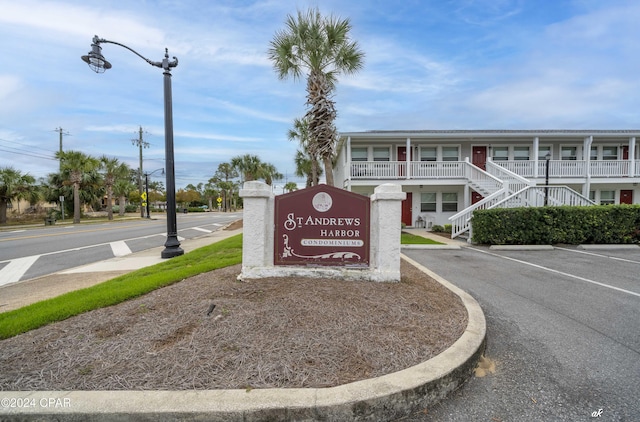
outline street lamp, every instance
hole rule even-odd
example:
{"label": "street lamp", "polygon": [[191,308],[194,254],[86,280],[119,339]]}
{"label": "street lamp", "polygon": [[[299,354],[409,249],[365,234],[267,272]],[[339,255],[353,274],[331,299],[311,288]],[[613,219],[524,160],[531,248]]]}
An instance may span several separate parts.
{"label": "street lamp", "polygon": [[548,199],[549,179],[549,164],[551,157],[551,152],[549,151],[545,156],[546,163],[545,164],[545,189],[544,206],[548,206]]}
{"label": "street lamp", "polygon": [[132,52],[154,67],[162,68],[164,77],[164,99],[166,174],[167,204],[167,239],[164,245],[165,249],[161,253],[161,258],[169,258],[182,255],[184,252],[177,237],[175,183],[172,108],[171,75],[171,68],[178,66],[178,60],[174,55],[172,61],[169,60],[168,49],[165,48],[165,58],[159,62],[151,61],[124,44],[99,38],[96,34],[93,38],[90,52],[82,58],[95,73],[103,73],[112,66],[102,55],[100,43],[109,43],[118,45]]}
{"label": "street lamp", "polygon": [[160,174],[165,174],[164,168],[160,168],[150,173],[144,173],[145,177],[145,189],[146,201],[145,199],[146,205],[146,218],[150,219],[150,211],[149,200],[148,181],[148,177],[156,172],[161,170],[163,172]]}

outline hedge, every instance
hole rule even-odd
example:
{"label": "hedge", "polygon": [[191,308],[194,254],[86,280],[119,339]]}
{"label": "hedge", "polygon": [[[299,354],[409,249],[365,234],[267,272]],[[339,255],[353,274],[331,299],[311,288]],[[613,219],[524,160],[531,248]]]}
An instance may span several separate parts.
{"label": "hedge", "polygon": [[605,205],[601,206],[577,207],[558,207],[499,208],[486,210],[475,210],[472,219],[472,241],[481,244],[502,244],[506,245],[523,244],[607,244],[640,243],[640,205]]}

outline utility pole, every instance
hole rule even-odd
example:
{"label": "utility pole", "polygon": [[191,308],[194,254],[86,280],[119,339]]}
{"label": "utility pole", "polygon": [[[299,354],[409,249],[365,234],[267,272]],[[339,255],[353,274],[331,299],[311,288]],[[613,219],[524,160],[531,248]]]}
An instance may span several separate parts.
{"label": "utility pole", "polygon": [[[143,140],[143,130],[141,126],[139,128],[139,135],[138,139],[132,139],[132,144],[139,146],[139,165],[138,180],[138,184],[140,195],[142,194],[143,190],[142,176],[143,172],[143,154],[142,150],[149,147],[149,143]],[[144,218],[144,207],[140,207],[141,218]]]}
{"label": "utility pole", "polygon": [[[54,131],[59,133],[59,151],[62,155],[63,149],[63,135],[65,135],[69,136],[70,135],[67,131],[66,133],[63,128],[59,127],[54,130]],[[59,168],[60,172],[62,169],[62,161],[60,158]]]}

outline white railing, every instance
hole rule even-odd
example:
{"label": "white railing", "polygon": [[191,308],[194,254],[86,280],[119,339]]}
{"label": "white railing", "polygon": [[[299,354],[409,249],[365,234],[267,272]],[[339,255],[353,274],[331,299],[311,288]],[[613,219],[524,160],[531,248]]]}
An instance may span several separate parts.
{"label": "white railing", "polygon": [[591,176],[596,177],[625,177],[629,176],[630,161],[626,160],[601,160],[599,161],[590,161],[590,172]]}
{"label": "white railing", "polygon": [[596,205],[593,201],[570,188],[566,186],[529,186],[514,194],[495,204],[494,207],[507,208],[522,207],[526,206],[533,207],[540,207],[545,206],[545,197],[548,206],[583,206]]}
{"label": "white railing", "polygon": [[418,162],[411,162],[411,178],[461,178],[465,177],[464,168],[464,162],[456,161],[422,161]]}
{"label": "white railing", "polygon": [[520,176],[525,177],[534,177],[535,161],[521,160],[516,161],[493,161],[494,164],[498,166],[506,169]]}
{"label": "white railing", "polygon": [[451,237],[454,238],[462,234],[470,229],[470,222],[473,212],[478,209],[488,209],[493,207],[497,203],[501,202],[508,196],[505,188],[503,188],[484,198],[478,202],[450,217],[449,219],[452,225],[452,230]]}
{"label": "white railing", "polygon": [[504,188],[504,182],[493,175],[466,161],[462,163],[465,165],[464,171],[465,169],[464,177],[469,181],[471,185],[483,190],[483,192],[478,192],[485,196],[490,195]]}
{"label": "white railing", "polygon": [[352,162],[351,167],[351,179],[397,179],[406,177],[406,162],[402,161],[384,161],[377,162],[368,161],[364,162]]}
{"label": "white railing", "polygon": [[[506,183],[509,193],[514,193],[534,184],[534,183],[514,172],[491,161],[487,161],[486,166],[487,172]],[[520,163],[519,161],[514,163]]]}

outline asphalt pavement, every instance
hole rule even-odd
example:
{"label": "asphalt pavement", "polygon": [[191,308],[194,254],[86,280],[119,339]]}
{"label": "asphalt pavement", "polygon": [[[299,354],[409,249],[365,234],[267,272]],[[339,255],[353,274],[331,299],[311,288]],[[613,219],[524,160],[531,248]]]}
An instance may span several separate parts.
{"label": "asphalt pavement", "polygon": [[640,401],[637,394],[640,381],[640,267],[640,247],[617,248],[597,247],[590,248],[560,247],[533,250],[519,250],[515,248],[494,249],[474,245],[457,251],[403,251],[410,257],[469,293],[480,303],[487,321],[487,347],[485,352],[490,368],[483,377],[474,377],[464,386],[442,402],[402,420],[415,422],[420,421],[636,421],[640,420]]}

